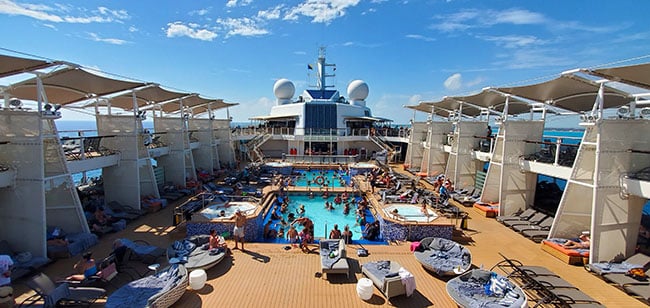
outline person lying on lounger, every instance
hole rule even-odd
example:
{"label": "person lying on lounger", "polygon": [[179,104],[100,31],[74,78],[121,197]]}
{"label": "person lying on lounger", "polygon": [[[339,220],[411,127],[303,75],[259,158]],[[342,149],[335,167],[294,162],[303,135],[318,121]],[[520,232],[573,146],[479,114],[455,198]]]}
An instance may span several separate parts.
{"label": "person lying on lounger", "polygon": [[92,257],[92,252],[87,252],[82,255],[82,259],[77,262],[74,266],[74,270],[77,273],[67,277],[66,280],[81,281],[87,278],[96,274],[97,273],[97,269],[95,261]]}
{"label": "person lying on lounger", "polygon": [[585,232],[583,232],[580,236],[578,240],[578,241],[571,240],[567,240],[562,246],[565,248],[574,249],[589,249],[590,247],[590,238],[589,233]]}

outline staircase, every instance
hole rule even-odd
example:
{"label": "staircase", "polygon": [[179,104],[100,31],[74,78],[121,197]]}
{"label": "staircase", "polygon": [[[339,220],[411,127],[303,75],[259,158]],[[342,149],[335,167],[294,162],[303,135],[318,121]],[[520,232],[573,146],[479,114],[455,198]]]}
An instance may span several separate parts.
{"label": "staircase", "polygon": [[248,157],[251,162],[256,162],[263,163],[264,159],[264,156],[259,147],[267,141],[272,137],[270,134],[266,133],[265,134],[259,135],[252,139],[246,143],[247,153]]}
{"label": "staircase", "polygon": [[387,151],[387,163],[388,163],[392,162],[394,157],[397,152],[396,151],[393,147],[376,136],[370,136],[370,139],[382,149]]}

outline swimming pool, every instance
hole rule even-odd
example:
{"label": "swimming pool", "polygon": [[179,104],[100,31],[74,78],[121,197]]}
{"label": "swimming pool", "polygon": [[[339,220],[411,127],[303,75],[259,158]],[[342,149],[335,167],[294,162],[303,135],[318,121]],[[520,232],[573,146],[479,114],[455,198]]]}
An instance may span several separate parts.
{"label": "swimming pool", "polygon": [[[362,238],[362,230],[361,226],[356,225],[356,206],[351,205],[349,214],[343,215],[343,204],[334,204],[334,210],[329,210],[325,209],[325,202],[334,203],[335,194],[331,194],[329,198],[325,199],[318,195],[311,199],[306,194],[290,194],[288,196],[290,201],[286,213],[280,213],[279,208],[271,209],[280,215],[287,221],[288,213],[294,213],[296,217],[301,217],[296,213],[301,204],[305,206],[305,212],[304,217],[307,217],[314,222],[314,236],[317,238],[321,237],[328,238],[334,224],[338,224],[339,229],[342,231],[345,225],[348,225],[353,234],[353,239],[357,240]],[[273,220],[271,227],[277,230],[281,227],[280,220]],[[366,209],[366,216],[367,222],[371,222],[375,219],[370,212]],[[296,229],[300,232],[303,227],[296,224]],[[284,227],[285,233],[290,228]]]}
{"label": "swimming pool", "polygon": [[[227,204],[221,203],[211,205],[200,211],[200,214],[207,218],[211,220],[218,219],[231,219],[232,217],[238,209],[245,215],[251,214],[256,210],[257,206],[256,204],[249,202],[244,202],[234,201]],[[223,216],[220,215],[221,211],[225,211]]]}
{"label": "swimming pool", "polygon": [[[434,221],[438,216],[435,212],[427,208],[428,216],[424,215],[421,210],[421,206],[417,205],[405,204],[393,204],[384,208],[384,211],[387,217],[402,221],[410,221],[425,222],[425,223]],[[396,208],[398,212],[398,216],[394,215],[393,212]]]}
{"label": "swimming pool", "polygon": [[334,187],[336,188],[349,186],[350,182],[350,176],[344,173],[337,170],[297,170],[295,171],[300,174],[298,175],[294,182],[295,186],[300,187],[308,187],[321,188],[320,184],[325,184],[329,187]]}

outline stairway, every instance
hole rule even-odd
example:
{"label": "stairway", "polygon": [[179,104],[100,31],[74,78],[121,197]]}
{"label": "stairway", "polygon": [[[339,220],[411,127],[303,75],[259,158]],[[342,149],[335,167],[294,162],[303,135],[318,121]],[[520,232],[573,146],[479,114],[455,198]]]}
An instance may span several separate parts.
{"label": "stairway", "polygon": [[258,148],[272,137],[270,134],[266,133],[265,134],[259,135],[252,139],[246,143],[247,153],[248,157],[251,162],[256,162],[263,163],[264,157],[262,151]]}
{"label": "stairway", "polygon": [[387,163],[388,163],[392,162],[394,157],[397,152],[396,151],[393,147],[376,136],[370,136],[370,139],[382,149],[387,151]]}

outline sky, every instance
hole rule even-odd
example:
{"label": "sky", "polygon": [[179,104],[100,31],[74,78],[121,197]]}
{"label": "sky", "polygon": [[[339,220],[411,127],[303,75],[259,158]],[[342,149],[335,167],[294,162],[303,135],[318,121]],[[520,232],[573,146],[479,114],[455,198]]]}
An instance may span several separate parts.
{"label": "sky", "polygon": [[[228,109],[235,122],[245,122],[250,117],[268,114],[275,103],[272,84],[280,78],[288,78],[296,84],[296,96],[315,82],[306,65],[317,61],[319,46],[327,47],[327,62],[337,64],[336,77],[330,81],[345,97],[348,83],[360,78],[369,84],[370,93],[366,101],[375,116],[390,118],[396,123],[406,123],[413,118],[413,111],[402,107],[424,101],[438,101],[444,96],[466,95],[479,92],[483,87],[532,84],[553,78],[563,71],[576,68],[625,65],[627,59],[650,61],[650,28],[647,23],[650,1],[559,1],[367,0],[321,0],[275,1],[264,0],[180,1],[0,0],[0,28],[4,29],[0,53],[12,55],[8,50],[56,60],[64,60],[106,72],[139,80],[158,83],[167,88],[200,94],[208,98],[219,98],[239,105]],[[66,111],[64,119],[85,119],[83,114]],[[426,118],[426,114],[418,112],[415,120]]]}

